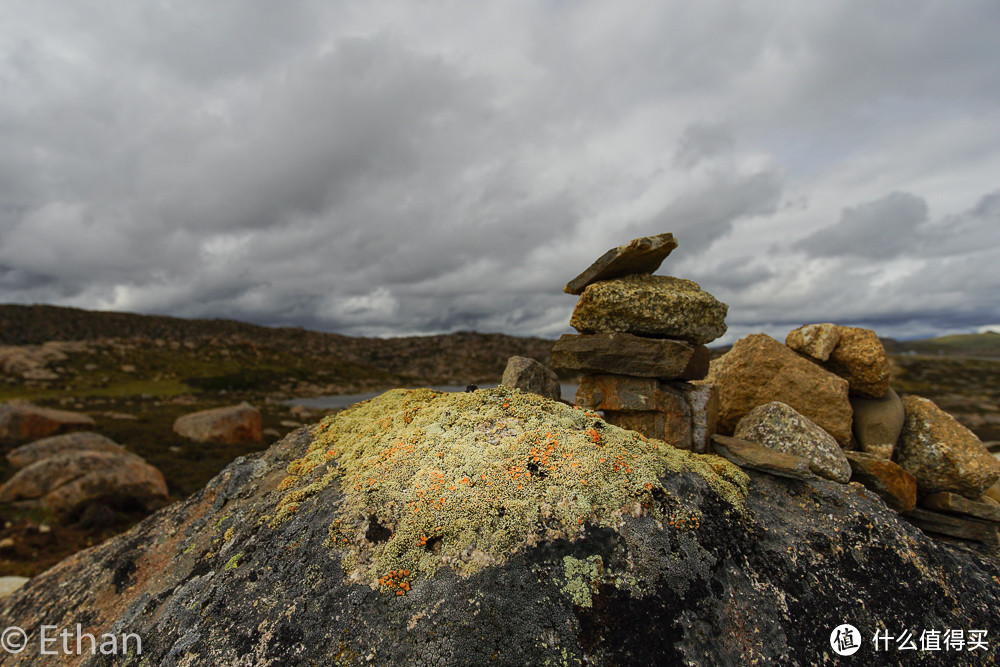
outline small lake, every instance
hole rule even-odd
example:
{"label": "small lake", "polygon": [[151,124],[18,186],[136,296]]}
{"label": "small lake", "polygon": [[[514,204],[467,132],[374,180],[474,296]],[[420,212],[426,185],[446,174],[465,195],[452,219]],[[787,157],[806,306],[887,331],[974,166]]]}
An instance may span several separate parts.
{"label": "small lake", "polygon": [[[310,409],[319,410],[342,409],[359,402],[373,398],[388,390],[367,393],[320,396],[317,397],[293,399],[283,402],[287,405],[300,405]],[[562,398],[572,403],[575,399],[578,383],[561,383],[561,389]],[[439,385],[428,387],[431,389],[448,392],[465,392],[466,385]],[[498,384],[482,384],[477,386],[482,389],[496,387]]]}

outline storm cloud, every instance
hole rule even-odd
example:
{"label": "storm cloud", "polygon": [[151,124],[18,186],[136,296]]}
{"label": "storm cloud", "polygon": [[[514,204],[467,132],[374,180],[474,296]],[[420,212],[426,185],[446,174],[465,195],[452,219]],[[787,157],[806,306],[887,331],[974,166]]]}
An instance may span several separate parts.
{"label": "storm cloud", "polygon": [[514,2],[485,6],[448,2],[290,2],[132,3],[112,8],[96,0],[43,0],[4,7],[0,17],[0,301],[245,320],[363,335],[425,334],[470,329],[552,337],[566,331],[574,300],[560,288],[606,249],[641,235],[672,231],[681,243],[660,272],[690,277],[730,305],[728,341],[754,330],[775,333],[814,320],[873,326],[883,335],[909,337],[1000,324],[1000,183],[1000,87],[1000,7],[995,3],[757,3],[751,9],[727,2]]}

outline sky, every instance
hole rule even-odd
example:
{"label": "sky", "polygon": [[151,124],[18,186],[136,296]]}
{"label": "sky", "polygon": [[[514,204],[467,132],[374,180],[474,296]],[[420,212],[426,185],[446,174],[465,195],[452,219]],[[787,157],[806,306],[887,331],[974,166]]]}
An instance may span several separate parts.
{"label": "sky", "polygon": [[0,4],[0,303],[41,303],[187,317],[219,317],[369,336],[417,335],[467,330],[553,338],[565,332],[576,300],[561,287],[608,249],[640,236],[672,231],[680,244],[657,273],[692,279],[729,306],[727,342],[760,331],[779,337],[805,322],[829,322],[873,328],[881,335],[903,339],[1000,327],[1000,4],[993,0],[922,1],[511,0],[491,4],[454,1],[204,0],[36,0]]}

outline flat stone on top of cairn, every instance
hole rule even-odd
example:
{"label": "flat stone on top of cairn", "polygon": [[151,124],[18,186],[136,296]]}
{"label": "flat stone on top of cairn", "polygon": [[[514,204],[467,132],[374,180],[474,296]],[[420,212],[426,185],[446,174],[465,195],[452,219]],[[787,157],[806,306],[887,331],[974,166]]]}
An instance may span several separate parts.
{"label": "flat stone on top of cairn", "polygon": [[663,260],[678,246],[672,232],[635,239],[626,244],[609,250],[584,271],[564,287],[564,292],[576,295],[580,295],[588,285],[600,281],[635,274],[651,274],[659,268]]}

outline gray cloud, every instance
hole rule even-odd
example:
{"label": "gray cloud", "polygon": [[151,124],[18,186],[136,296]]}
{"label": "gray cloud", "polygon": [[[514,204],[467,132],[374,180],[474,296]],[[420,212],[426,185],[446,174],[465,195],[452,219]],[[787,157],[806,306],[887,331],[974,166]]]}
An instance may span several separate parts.
{"label": "gray cloud", "polygon": [[919,227],[928,219],[928,208],[925,200],[912,194],[903,192],[894,192],[875,201],[844,209],[838,224],[820,230],[795,244],[795,248],[803,250],[816,257],[857,256],[873,259],[881,259],[894,257],[914,246]]}

